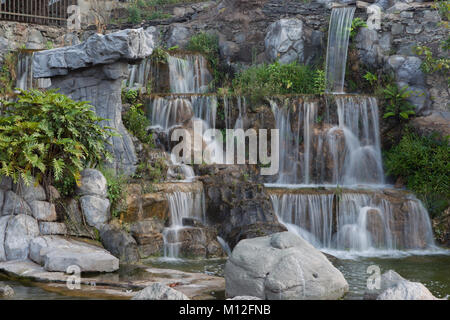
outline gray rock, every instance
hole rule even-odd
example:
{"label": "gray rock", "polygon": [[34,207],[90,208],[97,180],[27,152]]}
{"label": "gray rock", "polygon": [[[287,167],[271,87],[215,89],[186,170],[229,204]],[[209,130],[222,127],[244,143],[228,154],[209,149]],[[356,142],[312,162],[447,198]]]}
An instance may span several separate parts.
{"label": "gray rock", "polygon": [[2,211],[2,215],[15,215],[22,214],[31,215],[32,213],[31,209],[27,202],[15,193],[12,191],[7,191],[5,194],[5,198]]}
{"label": "gray rock", "polygon": [[108,199],[104,199],[94,196],[84,196],[80,198],[80,203],[81,211],[85,218],[88,225],[98,228],[102,225],[108,222],[110,218],[110,202]]}
{"label": "gray rock", "polygon": [[44,189],[41,185],[37,184],[36,186],[34,182],[33,183],[32,181],[30,185],[27,185],[21,180],[16,184],[13,187],[14,192],[21,197],[27,202],[30,203],[35,200],[44,201],[46,200],[46,194]]}
{"label": "gray rock", "polygon": [[46,271],[57,271],[66,272],[68,267],[75,265],[79,267],[82,272],[111,272],[116,271],[119,267],[119,260],[103,249],[92,245],[56,236],[42,236],[34,239],[30,244],[30,259],[43,266]]}
{"label": "gray rock", "polygon": [[182,50],[183,49],[185,48],[188,42],[191,35],[191,33],[189,29],[184,26],[180,24],[175,24],[170,26],[169,32],[169,36],[167,42],[167,47],[170,48],[175,46],[179,46]]}
{"label": "gray rock", "polygon": [[13,186],[13,182],[11,178],[9,177],[4,176],[0,177],[0,189],[5,190],[5,191],[12,190]]}
{"label": "gray rock", "polygon": [[152,284],[144,289],[138,292],[131,300],[191,300],[187,296],[182,293],[163,284],[158,282]]}
{"label": "gray rock", "polygon": [[396,23],[392,25],[391,29],[391,33],[394,35],[398,35],[403,34],[404,30],[404,26],[402,24]]}
{"label": "gray rock", "polygon": [[232,298],[226,299],[229,300],[261,300],[260,298],[251,296],[237,296]]}
{"label": "gray rock", "polygon": [[6,261],[6,255],[4,245],[4,241],[6,233],[6,229],[9,221],[12,216],[0,216],[0,262],[2,261]]}
{"label": "gray rock", "polygon": [[70,46],[77,45],[81,43],[77,35],[73,33],[68,33],[64,35],[64,46]]}
{"label": "gray rock", "polygon": [[377,298],[377,300],[439,300],[433,296],[429,290],[422,284],[417,282],[412,282],[405,279],[393,270],[390,270],[381,276],[381,287],[383,291]]}
{"label": "gray rock", "polygon": [[10,297],[14,296],[15,292],[14,292],[13,288],[8,285],[4,286],[0,286],[0,297]]}
{"label": "gray rock", "polygon": [[55,205],[51,203],[45,201],[41,201],[35,200],[30,203],[31,210],[34,217],[36,219],[40,221],[56,221],[57,217],[56,212]]}
{"label": "gray rock", "polygon": [[154,46],[152,38],[141,28],[139,29],[129,29],[123,30],[106,35],[94,34],[85,41],[77,45],[38,52],[34,55],[33,62],[33,74],[35,78],[46,78],[61,75],[67,75],[69,71],[96,65],[110,64],[120,60],[125,61],[130,61],[144,58],[151,55]]}
{"label": "gray rock", "polygon": [[92,195],[101,197],[105,198],[107,194],[107,182],[105,178],[101,172],[95,169],[86,169],[81,172],[81,176],[80,185],[77,189],[76,193],[83,196],[88,195]]}
{"label": "gray rock", "polygon": [[40,234],[43,235],[66,235],[67,233],[67,228],[65,224],[64,223],[52,222],[41,221],[39,224]]}
{"label": "gray rock", "polygon": [[11,218],[8,223],[5,234],[4,247],[6,255],[7,260],[20,260],[27,259],[29,251],[29,244],[35,237],[39,236],[39,227],[37,221],[32,217],[24,214],[20,214],[12,217]]}
{"label": "gray rock", "polygon": [[28,49],[44,49],[46,44],[46,40],[43,36],[41,32],[38,30],[29,28],[28,37],[26,45],[27,50]]}
{"label": "gray rock", "polygon": [[337,299],[343,296],[348,290],[348,284],[341,273],[328,261],[324,255],[303,239],[289,232],[282,232],[269,236],[244,240],[240,241],[234,249],[225,267],[226,293],[228,297],[241,296],[252,296],[264,299],[296,299],[300,300],[315,299]]}
{"label": "gray rock", "polygon": [[139,254],[137,244],[134,238],[129,234],[123,230],[113,226],[109,225],[103,225],[100,230],[100,236],[103,246],[112,254],[118,258],[122,261],[130,263],[130,262],[134,262],[139,260]]}

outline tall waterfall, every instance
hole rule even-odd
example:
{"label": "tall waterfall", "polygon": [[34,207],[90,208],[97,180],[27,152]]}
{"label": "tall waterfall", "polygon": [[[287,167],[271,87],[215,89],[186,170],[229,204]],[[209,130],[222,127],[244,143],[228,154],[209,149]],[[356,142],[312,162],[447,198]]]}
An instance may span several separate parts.
{"label": "tall waterfall", "polygon": [[343,93],[348,48],[349,38],[353,17],[356,7],[343,7],[341,8],[333,8],[332,11],[329,25],[328,42],[326,61],[326,86],[327,92],[339,93]]}
{"label": "tall waterfall", "polygon": [[312,191],[308,193],[271,193],[271,198],[275,212],[281,222],[285,224],[290,231],[300,235],[318,248],[339,250],[358,254],[384,252],[402,249],[425,249],[434,247],[433,234],[427,212],[419,200],[413,197],[406,199],[402,205],[395,205],[379,194],[353,192],[349,191],[341,194],[328,192],[322,193]]}
{"label": "tall waterfall", "polygon": [[[331,185],[384,184],[384,178],[380,145],[378,121],[378,106],[375,98],[362,96],[342,96],[336,95],[335,99],[337,107],[337,120],[328,120],[328,124],[324,117],[319,116],[319,104],[314,101],[299,101],[295,99],[285,99],[283,105],[270,101],[275,120],[276,128],[280,130],[280,169],[276,184],[298,184],[311,185],[316,184]],[[298,118],[296,122],[294,117]]]}
{"label": "tall waterfall", "polygon": [[182,234],[182,230],[188,228],[183,226],[183,218],[194,218],[204,222],[205,218],[204,196],[203,192],[189,192],[175,191],[175,192],[167,194],[168,204],[169,202],[170,222],[170,226],[163,230],[164,246],[164,257],[174,259],[179,258],[179,252],[183,242]]}

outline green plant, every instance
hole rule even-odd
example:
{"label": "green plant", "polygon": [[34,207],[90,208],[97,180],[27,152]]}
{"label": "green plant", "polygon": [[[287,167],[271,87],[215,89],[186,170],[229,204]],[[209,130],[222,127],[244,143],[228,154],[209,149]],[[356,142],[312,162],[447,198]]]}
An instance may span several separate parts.
{"label": "green plant", "polygon": [[353,39],[357,34],[360,28],[367,28],[367,25],[365,21],[358,17],[352,20],[352,23],[350,31],[350,39]]}
{"label": "green plant", "polygon": [[154,49],[152,54],[151,57],[152,61],[153,61],[156,63],[161,63],[166,64],[169,55],[168,54],[162,47],[158,47]]}
{"label": "green plant", "polygon": [[122,98],[124,102],[130,103],[132,104],[136,102],[139,96],[139,92],[136,90],[132,90],[134,89],[127,90],[123,89],[122,94],[123,97]]}
{"label": "green plant", "polygon": [[7,111],[6,115],[0,118],[0,175],[12,177],[16,183],[21,177],[25,184],[30,184],[33,176],[46,187],[71,175],[78,184],[80,177],[80,171],[87,166],[94,166],[112,158],[106,148],[107,141],[112,135],[116,135],[109,126],[101,128],[100,124],[104,119],[98,117],[87,102],[77,102],[53,90],[43,92],[36,90],[20,91],[17,101],[12,102],[2,101]]}
{"label": "green plant", "polygon": [[407,120],[410,116],[415,114],[415,106],[406,100],[411,96],[412,92],[413,91],[409,91],[407,86],[400,89],[396,84],[394,85],[387,85],[385,89],[383,89],[384,97],[387,102],[386,108],[386,112],[384,113],[383,118],[393,117],[399,121],[403,119]]}
{"label": "green plant", "polygon": [[186,48],[187,50],[192,51],[198,52],[204,55],[204,56],[208,61],[212,70],[214,78],[214,85],[217,86],[221,81],[223,75],[220,71],[219,60],[219,43],[217,35],[204,32],[200,32],[190,38]]}
{"label": "green plant", "polygon": [[0,70],[0,96],[6,96],[12,94],[14,90],[13,90],[16,78],[16,72],[17,56],[14,52],[10,52],[5,54],[3,60],[3,64]]}
{"label": "green plant", "polygon": [[313,90],[315,94],[324,94],[326,89],[326,78],[325,71],[321,69],[317,69],[316,71],[315,69],[315,73],[313,81],[314,85],[314,89]]}
{"label": "green plant", "polygon": [[137,104],[131,106],[129,110],[125,113],[123,117],[123,121],[124,125],[130,133],[131,133],[142,142],[153,146],[153,138],[152,134],[147,134],[147,127],[150,126],[150,122],[145,115],[141,108],[143,104]]}
{"label": "green plant", "polygon": [[110,201],[111,206],[110,208],[112,216],[117,218],[124,209],[126,205],[125,204],[125,195],[126,185],[127,179],[125,175],[117,174],[113,169],[100,167],[100,170],[104,176],[107,182],[107,196]]}
{"label": "green plant", "polygon": [[307,66],[300,65],[295,62],[288,64],[281,64],[277,62],[271,64],[263,64],[251,67],[237,74],[233,82],[233,89],[235,94],[249,96],[255,99],[278,94],[313,94],[319,91],[323,92],[324,86],[324,77]]}
{"label": "green plant", "polygon": [[136,178],[140,178],[149,180],[153,182],[159,182],[165,179],[168,167],[164,159],[159,158],[152,162],[146,161],[142,162],[138,164],[136,172],[134,176]]}
{"label": "green plant", "polygon": [[378,78],[376,74],[374,74],[369,71],[367,71],[363,78],[367,80],[371,86],[373,86],[378,82]]}
{"label": "green plant", "polygon": [[422,199],[432,215],[435,216],[449,205],[450,193],[450,150],[449,137],[442,139],[437,139],[437,135],[432,135],[428,137],[423,137],[409,131],[407,131],[403,136],[399,143],[386,152],[384,155],[387,174],[403,178],[406,183],[408,188],[416,193],[420,199]]}

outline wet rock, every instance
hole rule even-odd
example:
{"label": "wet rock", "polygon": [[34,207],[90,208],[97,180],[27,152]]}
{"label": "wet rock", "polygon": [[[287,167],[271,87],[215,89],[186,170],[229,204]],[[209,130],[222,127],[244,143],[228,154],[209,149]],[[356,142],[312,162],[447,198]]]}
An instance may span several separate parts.
{"label": "wet rock", "polygon": [[84,169],[81,173],[80,186],[78,186],[76,191],[78,195],[84,196],[89,195],[96,196],[104,198],[107,196],[107,182],[105,178],[101,172],[95,169]]}
{"label": "wet rock", "polygon": [[100,230],[100,235],[101,241],[104,247],[116,257],[121,261],[128,262],[128,263],[138,261],[139,259],[139,255],[136,241],[131,235],[115,226],[109,225],[103,225]]}
{"label": "wet rock", "polygon": [[8,285],[4,286],[0,286],[0,297],[11,297],[15,295],[13,288]]}
{"label": "wet rock", "polygon": [[55,205],[51,203],[43,201],[35,200],[30,203],[32,214],[34,218],[40,221],[56,221],[57,217],[56,212]]}
{"label": "wet rock", "polygon": [[326,257],[306,241],[292,233],[283,232],[264,237],[243,240],[237,244],[225,266],[226,293],[228,297],[247,295],[264,299],[297,300],[320,299],[340,299],[348,290],[348,284],[339,270],[334,267],[326,258]]}
{"label": "wet rock", "polygon": [[405,279],[393,270],[389,270],[381,276],[381,287],[382,293],[378,295],[377,300],[439,300],[433,296],[429,290],[422,284],[417,282],[412,282]]}
{"label": "wet rock", "polygon": [[8,222],[5,234],[4,245],[7,260],[20,260],[28,258],[29,248],[29,244],[35,237],[39,236],[39,227],[37,221],[32,217],[28,215],[20,214],[19,215],[13,216]]}
{"label": "wet rock", "polygon": [[82,272],[111,272],[116,271],[119,267],[119,260],[104,249],[91,245],[85,243],[63,238],[59,236],[43,236],[33,239],[30,244],[30,259],[43,266],[46,271],[56,271],[67,272],[67,268],[74,265],[78,266]]}
{"label": "wet rock", "polygon": [[100,228],[100,226],[108,222],[110,218],[110,202],[108,199],[104,199],[94,196],[84,196],[79,199],[82,214],[85,218],[88,225],[93,227]]}
{"label": "wet rock", "polygon": [[138,292],[131,300],[191,300],[187,296],[182,293],[163,284],[157,282],[157,283],[152,284],[144,289]]}
{"label": "wet rock", "polygon": [[39,221],[39,226],[40,234],[43,235],[66,235],[67,233],[67,228],[65,224],[63,223],[53,222],[49,222],[41,221],[40,223]]}
{"label": "wet rock", "polygon": [[2,215],[15,215],[22,214],[31,215],[32,213],[31,209],[27,202],[24,200],[22,198],[12,191],[7,191],[5,194],[4,198],[5,198],[2,211]]}
{"label": "wet rock", "polygon": [[169,32],[169,36],[167,42],[167,47],[170,48],[175,46],[179,46],[179,48],[184,49],[186,46],[188,42],[191,35],[191,34],[190,30],[181,24],[175,24],[170,26]]}

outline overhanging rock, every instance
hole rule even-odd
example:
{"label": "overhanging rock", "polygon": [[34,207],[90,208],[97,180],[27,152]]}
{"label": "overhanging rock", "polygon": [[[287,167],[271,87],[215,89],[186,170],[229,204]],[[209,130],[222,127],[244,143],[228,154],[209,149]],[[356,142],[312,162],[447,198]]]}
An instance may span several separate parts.
{"label": "overhanging rock", "polygon": [[150,56],[154,47],[153,36],[141,29],[128,29],[106,35],[95,34],[82,43],[77,45],[38,52],[33,57],[33,74],[35,78],[51,78],[52,83],[51,88],[59,88],[61,93],[65,94],[75,100],[88,101],[93,105],[98,116],[108,120],[104,121],[102,125],[115,128],[121,136],[111,138],[111,151],[114,156],[113,168],[129,175],[135,171],[137,159],[134,147],[130,136],[122,123],[121,110],[122,106],[121,99],[121,89],[122,81],[127,78],[128,69],[127,64]]}

